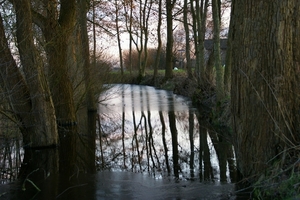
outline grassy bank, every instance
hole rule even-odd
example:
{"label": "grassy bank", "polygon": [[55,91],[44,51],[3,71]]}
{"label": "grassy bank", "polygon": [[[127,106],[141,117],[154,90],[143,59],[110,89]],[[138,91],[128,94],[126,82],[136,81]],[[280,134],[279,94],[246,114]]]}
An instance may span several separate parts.
{"label": "grassy bank", "polygon": [[107,79],[109,83],[132,84],[136,84],[152,86],[161,89],[169,90],[174,92],[174,93],[178,94],[192,98],[197,89],[197,84],[195,80],[188,79],[185,71],[183,70],[177,70],[173,72],[174,75],[172,79],[166,80],[164,78],[165,73],[164,70],[159,70],[157,75],[155,79],[153,76],[153,70],[147,70],[145,76],[141,78],[139,78],[138,73],[134,72],[131,74],[127,71],[125,71],[123,75],[118,71],[111,72],[108,76]]}

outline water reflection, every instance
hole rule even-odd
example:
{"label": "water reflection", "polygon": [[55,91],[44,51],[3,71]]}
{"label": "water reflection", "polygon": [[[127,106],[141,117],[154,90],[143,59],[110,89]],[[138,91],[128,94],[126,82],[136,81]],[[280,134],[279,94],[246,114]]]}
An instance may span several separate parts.
{"label": "water reflection", "polygon": [[[158,197],[185,198],[191,195],[190,191],[194,191],[195,197],[199,197],[199,188],[206,188],[197,181],[186,181],[190,180],[198,180],[208,182],[235,182],[235,161],[232,147],[225,134],[214,131],[198,111],[191,106],[191,102],[185,97],[174,95],[170,92],[156,89],[152,87],[131,85],[116,85],[100,97],[99,112],[97,123],[97,134],[96,165],[98,170],[108,169],[115,173],[100,172],[93,174],[85,173],[94,171],[94,160],[93,143],[94,139],[84,135],[80,136],[77,142],[77,160],[74,171],[69,163],[63,164],[65,160],[60,151],[64,149],[63,155],[68,155],[67,148],[41,149],[37,150],[31,149],[22,149],[20,140],[11,138],[7,140],[0,138],[0,148],[1,180],[0,195],[7,199],[106,199],[110,199],[114,197],[142,197],[148,190],[149,200]],[[217,196],[221,194],[221,188],[217,189],[214,184],[213,188],[207,189],[205,196],[213,195]],[[71,173],[60,173],[61,166]],[[12,184],[6,184],[18,177],[22,178]],[[139,175],[126,172],[140,172]],[[175,181],[183,186],[174,185]],[[210,193],[216,188],[217,193]]]}
{"label": "water reflection", "polygon": [[21,148],[21,140],[18,138],[12,138],[4,137],[0,139],[0,184],[5,184],[13,181],[17,179],[20,170],[19,166],[20,166],[23,159],[23,151]]}
{"label": "water reflection", "polygon": [[158,90],[152,87],[133,85],[115,85],[102,96],[100,98],[99,108],[100,112],[98,128],[101,138],[98,142],[99,152],[98,154],[99,168],[109,168],[115,170],[122,170],[126,169],[135,172],[146,172],[157,178],[161,178],[169,175],[173,175],[178,178],[194,179],[196,178],[205,181],[235,182],[235,164],[232,146],[228,141],[225,136],[218,134],[210,129],[208,123],[203,120],[196,110],[191,106],[191,102],[186,98],[172,93],[168,91]]}
{"label": "water reflection", "polygon": [[116,85],[112,88],[103,93],[99,99],[100,103],[100,113],[108,113],[124,111],[124,112],[141,111],[167,111],[172,110],[172,107],[176,108],[176,111],[185,111],[192,107],[189,106],[191,102],[186,98],[178,95],[174,95],[171,91],[159,90],[149,86],[131,85],[125,84],[120,85]]}

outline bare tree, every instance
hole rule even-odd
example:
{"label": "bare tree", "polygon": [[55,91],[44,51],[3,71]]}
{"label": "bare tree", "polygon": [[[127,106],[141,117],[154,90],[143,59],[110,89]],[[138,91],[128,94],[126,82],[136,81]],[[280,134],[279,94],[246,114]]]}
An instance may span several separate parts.
{"label": "bare tree", "polygon": [[167,37],[166,56],[166,61],[165,78],[168,79],[169,79],[173,77],[173,9],[176,2],[176,0],[166,0],[166,5],[167,29]]}
{"label": "bare tree", "polygon": [[121,1],[119,1],[115,0],[114,4],[115,8],[115,20],[117,40],[118,44],[119,56],[121,72],[122,76],[124,73],[123,60],[123,56],[121,42],[120,30],[119,23],[119,19],[120,15],[119,11],[121,7],[121,5],[117,3]]}
{"label": "bare tree", "polygon": [[155,79],[158,74],[158,68],[160,60],[161,55],[160,57],[160,55],[162,50],[162,44],[161,33],[162,17],[162,0],[159,0],[158,5],[158,16],[157,33],[157,37],[158,43],[156,55],[155,59],[154,70],[154,75],[153,73],[154,79]]}
{"label": "bare tree", "polygon": [[187,70],[188,78],[192,79],[193,77],[192,69],[192,65],[190,51],[190,31],[188,18],[189,8],[188,4],[188,0],[184,0],[184,12],[183,10],[184,15],[183,19],[185,34],[185,53]]}
{"label": "bare tree", "polygon": [[201,3],[197,0],[191,0],[191,11],[193,19],[193,27],[194,43],[196,59],[196,64],[195,68],[196,74],[197,79],[200,86],[204,84],[205,76],[205,69],[204,48],[204,42],[206,27],[207,9],[209,0],[201,0]]}

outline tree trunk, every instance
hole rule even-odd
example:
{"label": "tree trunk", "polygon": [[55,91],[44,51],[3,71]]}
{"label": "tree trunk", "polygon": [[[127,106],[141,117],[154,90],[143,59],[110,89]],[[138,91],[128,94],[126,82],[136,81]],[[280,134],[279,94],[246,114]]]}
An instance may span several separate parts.
{"label": "tree trunk", "polygon": [[[69,74],[68,61],[68,42],[72,39],[72,35],[76,18],[75,16],[76,4],[76,0],[61,0],[60,5],[59,16],[55,15],[58,11],[57,2],[55,1],[47,2],[47,16],[43,18],[43,23],[37,23],[41,28],[46,41],[45,49],[47,56],[49,67],[49,71],[50,87],[53,98],[59,130],[60,148],[60,170],[66,172],[72,173],[72,168],[74,168],[76,159],[76,147],[77,127],[77,123],[74,99],[73,98],[73,89]],[[41,18],[44,16],[37,16]]]}
{"label": "tree trunk", "polygon": [[194,0],[191,0],[191,12],[193,20],[193,26],[192,24],[193,32],[194,45],[195,51],[195,72],[196,78],[199,84],[201,80],[199,75],[200,73],[200,57],[199,50],[200,46],[198,44],[198,39],[197,24],[198,20],[197,22],[196,9],[194,4]]}
{"label": "tree trunk", "polygon": [[144,55],[142,63],[142,72],[143,78],[145,75],[145,71],[147,66],[148,58],[148,44],[149,26],[149,18],[153,2],[152,0],[149,3],[147,0],[143,3],[145,3],[143,10],[143,17],[142,27],[144,34],[145,38],[143,42],[144,49],[143,47],[143,49]]}
{"label": "tree trunk", "polygon": [[23,137],[23,142],[26,148],[32,148],[47,147],[57,145],[58,139],[55,114],[54,108],[47,82],[45,78],[41,62],[39,60],[34,43],[33,38],[32,21],[29,2],[21,0],[21,1],[13,1],[16,12],[17,32],[17,45],[20,55],[23,72],[26,79],[26,83],[22,76],[20,71],[13,58],[10,51],[5,37],[4,28],[1,20],[0,30],[1,46],[1,63],[5,63],[1,68],[1,85],[8,94],[8,100],[18,120],[20,120],[20,126]]}
{"label": "tree trunk", "polygon": [[115,0],[115,23],[116,27],[117,39],[119,55],[119,59],[121,71],[121,75],[125,74],[124,73],[123,60],[122,48],[120,35],[119,18],[119,8],[118,1]]}
{"label": "tree trunk", "polygon": [[0,69],[0,82],[1,86],[7,95],[5,95],[11,108],[14,113],[15,117],[20,123],[20,128],[24,139],[23,143],[27,145],[31,143],[29,134],[33,130],[33,126],[29,126],[31,119],[30,113],[31,107],[30,95],[29,90],[26,84],[25,80],[20,72],[18,67],[13,57],[9,48],[7,39],[5,34],[2,17],[0,12],[0,52],[1,50],[0,59],[0,63],[2,63]]}
{"label": "tree trunk", "polygon": [[165,77],[166,79],[170,79],[173,78],[173,15],[172,13],[174,5],[176,0],[168,0],[166,1],[167,17],[167,37],[166,56],[166,60]]}
{"label": "tree trunk", "polygon": [[95,141],[96,137],[96,126],[97,110],[94,86],[96,83],[92,82],[91,73],[90,55],[89,46],[89,42],[87,28],[87,22],[86,15],[88,11],[88,2],[85,0],[79,0],[79,15],[78,19],[80,27],[81,43],[81,48],[83,63],[84,79],[85,83],[86,97],[87,121],[87,124],[84,125],[87,126],[87,132],[86,137],[88,146],[85,143],[86,154],[82,156],[88,159],[85,160],[85,168],[90,172],[96,172],[95,163],[95,157],[96,145]]}
{"label": "tree trunk", "polygon": [[[224,76],[224,93],[229,96],[230,94],[231,76],[232,57],[232,52],[231,41],[233,36],[232,31],[233,33],[233,22],[231,17],[230,22],[230,24],[229,28],[227,44],[226,55],[225,67]],[[231,7],[231,13],[233,16],[234,11],[234,7]]]}
{"label": "tree trunk", "polygon": [[162,0],[159,0],[158,15],[158,19],[157,32],[157,36],[158,44],[156,54],[154,68],[154,80],[157,77],[158,73],[158,69],[160,60],[160,56],[162,47],[161,30],[162,18]]}
{"label": "tree trunk", "polygon": [[218,4],[218,0],[212,0],[213,19],[214,29],[213,34],[214,32],[214,52],[213,50],[214,56],[214,66],[216,70],[216,101],[219,102],[223,99],[224,93],[223,70],[221,64],[220,44],[220,15],[219,17],[220,9],[220,5]]}
{"label": "tree trunk", "polygon": [[188,1],[186,0],[184,0],[184,20],[185,38],[185,51],[186,61],[186,65],[188,77],[190,79],[194,78],[193,77],[192,70],[192,66],[190,52],[190,31],[188,21]]}
{"label": "tree trunk", "polygon": [[299,91],[300,55],[299,47],[300,43],[299,35],[300,27],[299,19],[300,15],[300,2],[297,0],[283,1],[277,0],[267,0],[261,1],[256,4],[248,0],[243,1],[234,1],[233,6],[234,12],[232,15],[233,24],[232,57],[232,71],[231,102],[233,129],[238,167],[242,174],[246,177],[251,177],[257,180],[258,176],[267,169],[276,163],[282,166],[287,163],[285,156],[289,155],[292,160],[300,152],[296,147],[300,141],[299,133],[300,127],[299,121],[300,107]]}
{"label": "tree trunk", "polygon": [[23,0],[15,0],[14,4],[16,12],[17,30],[17,36],[18,48],[20,55],[21,61],[28,86],[30,94],[31,106],[32,123],[35,127],[35,131],[30,133],[30,137],[31,147],[38,146],[47,146],[56,145],[58,141],[58,137],[56,119],[54,107],[52,99],[46,78],[44,73],[43,66],[41,62],[34,44],[33,35],[32,22],[30,2]]}
{"label": "tree trunk", "polygon": [[[194,0],[192,1],[191,2],[191,11],[193,19],[193,29],[194,39],[195,53],[196,59],[195,70],[196,76],[199,86],[203,86],[205,82],[205,69],[204,48],[204,42],[206,27],[206,19],[208,3],[208,0],[201,0],[201,5],[198,0]],[[195,1],[195,6],[194,4]]]}

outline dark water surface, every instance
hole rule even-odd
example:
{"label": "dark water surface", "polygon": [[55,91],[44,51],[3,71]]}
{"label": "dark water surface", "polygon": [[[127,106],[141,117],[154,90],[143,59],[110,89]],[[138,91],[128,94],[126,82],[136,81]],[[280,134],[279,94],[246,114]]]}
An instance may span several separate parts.
{"label": "dark water surface", "polygon": [[70,176],[65,176],[47,168],[47,166],[55,166],[56,150],[50,152],[43,150],[26,156],[27,160],[33,159],[43,163],[43,169],[37,169],[30,172],[25,180],[19,181],[13,181],[20,170],[20,163],[24,156],[23,148],[18,148],[15,142],[0,146],[1,172],[0,199],[234,199],[234,185],[236,172],[234,155],[232,146],[228,141],[226,134],[217,133],[202,116],[200,111],[192,107],[190,100],[168,91],[158,90],[152,87],[133,85],[114,85],[99,97],[99,117],[97,121],[96,154],[96,166],[98,170],[95,174],[83,173],[78,164],[78,170]]}
{"label": "dark water surface", "polygon": [[62,185],[54,176],[42,182],[44,183],[38,185],[42,192],[39,192],[34,188],[29,185],[27,185],[26,191],[21,192],[18,188],[20,184],[3,185],[0,189],[1,199],[82,199],[122,199],[126,200],[133,199],[139,199],[143,200],[150,199],[210,199],[233,199],[233,184],[219,184],[207,183],[205,184],[198,181],[190,181],[184,180],[176,182],[171,178],[158,180],[140,173],[103,171],[93,175],[82,174],[69,181],[69,184]]}

